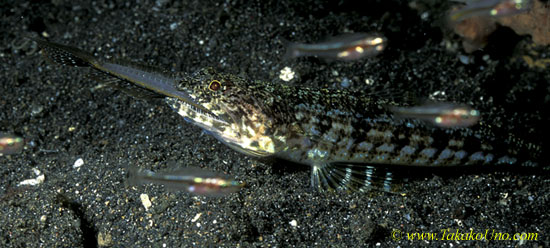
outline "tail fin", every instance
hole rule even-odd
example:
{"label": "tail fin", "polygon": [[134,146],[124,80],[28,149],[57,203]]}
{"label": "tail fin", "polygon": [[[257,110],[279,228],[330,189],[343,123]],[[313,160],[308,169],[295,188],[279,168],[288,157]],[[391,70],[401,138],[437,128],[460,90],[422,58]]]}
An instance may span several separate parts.
{"label": "tail fin", "polygon": [[294,43],[283,38],[280,38],[281,41],[283,45],[286,49],[285,53],[282,58],[283,61],[289,60],[301,56],[300,52],[297,48],[297,44],[299,43]]}
{"label": "tail fin", "polygon": [[127,173],[126,177],[125,184],[126,187],[137,186],[141,185],[145,183],[149,182],[147,176],[147,175],[151,175],[155,174],[151,171],[139,168],[139,167],[131,165],[130,165],[125,169],[127,169]]}
{"label": "tail fin", "polygon": [[37,43],[39,47],[43,50],[44,54],[47,58],[55,63],[62,65],[77,67],[88,67],[93,66],[96,60],[93,55],[77,48],[67,46],[59,44],[49,42],[44,40],[33,38],[29,38]]}

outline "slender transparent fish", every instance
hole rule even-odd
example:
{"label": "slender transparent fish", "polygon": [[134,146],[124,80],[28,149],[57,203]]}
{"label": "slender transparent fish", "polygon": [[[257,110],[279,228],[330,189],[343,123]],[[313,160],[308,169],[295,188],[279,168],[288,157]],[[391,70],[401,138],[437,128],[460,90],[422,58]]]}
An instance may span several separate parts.
{"label": "slender transparent fish", "polygon": [[478,123],[480,116],[480,112],[467,105],[445,102],[436,102],[434,103],[430,103],[418,106],[408,107],[391,107],[391,111],[399,118],[409,118],[421,120],[442,128],[460,128],[469,127]]}
{"label": "slender transparent fish", "polygon": [[451,12],[449,17],[452,22],[457,22],[476,16],[490,16],[495,17],[513,15],[518,14],[524,12],[528,10],[532,7],[532,0],[474,0],[470,1],[459,1],[467,3],[465,6],[458,10]]}
{"label": "slender transparent fish", "polygon": [[198,195],[211,196],[224,196],[228,194],[238,192],[245,184],[234,179],[227,175],[196,167],[188,167],[156,173],[149,170],[142,170],[136,167],[130,167],[129,172],[128,185],[140,185],[146,183],[151,183],[164,185],[169,190],[177,191],[181,190]]}
{"label": "slender transparent fish", "polygon": [[333,59],[351,61],[360,59],[364,57],[371,57],[380,53],[386,47],[386,38],[377,34],[355,33],[349,33],[330,38],[323,42],[315,44],[294,43],[290,43],[287,48],[287,51],[284,57],[285,59],[307,56],[314,56],[329,59]]}
{"label": "slender transparent fish", "polygon": [[80,49],[49,42],[40,39],[28,38],[38,43],[44,54],[50,61],[61,65],[77,67],[88,67],[94,69],[90,74],[90,77],[96,80],[110,84],[119,89],[131,95],[144,98],[149,97],[173,97],[181,100],[197,111],[204,115],[213,115],[205,108],[196,102],[194,98],[185,92],[179,91],[175,88],[175,84],[179,80],[177,76],[173,75],[165,70],[149,66],[122,60],[116,61],[103,60],[91,54]]}
{"label": "slender transparent fish", "polygon": [[23,148],[24,144],[24,139],[20,137],[13,135],[4,133],[0,133],[0,155],[6,155],[15,154],[21,152]]}

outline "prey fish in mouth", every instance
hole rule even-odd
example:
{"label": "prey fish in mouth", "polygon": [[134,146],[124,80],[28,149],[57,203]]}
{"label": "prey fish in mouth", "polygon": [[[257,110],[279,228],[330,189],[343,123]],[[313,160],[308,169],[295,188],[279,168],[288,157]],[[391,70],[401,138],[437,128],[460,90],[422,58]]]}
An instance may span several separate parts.
{"label": "prey fish in mouth", "polygon": [[205,130],[224,144],[246,155],[257,157],[272,157],[312,167],[311,184],[318,189],[340,189],[354,191],[373,189],[395,191],[394,184],[403,168],[460,166],[465,165],[500,165],[548,166],[544,160],[541,145],[521,140],[481,121],[473,126],[441,129],[414,118],[397,118],[391,110],[403,106],[384,94],[359,92],[354,91],[292,86],[252,80],[230,74],[220,73],[211,68],[206,68],[191,74],[177,73],[167,73],[151,67],[125,62],[104,61],[78,49],[41,40],[35,40],[44,51],[47,57],[57,63],[71,66],[90,67],[97,78],[133,95],[163,98],[168,105],[189,122]]}

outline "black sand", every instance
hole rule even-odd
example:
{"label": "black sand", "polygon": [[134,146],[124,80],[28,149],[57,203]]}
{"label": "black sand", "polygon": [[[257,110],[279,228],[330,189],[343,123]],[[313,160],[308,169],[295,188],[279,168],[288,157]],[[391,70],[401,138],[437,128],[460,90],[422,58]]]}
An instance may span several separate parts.
{"label": "black sand", "polygon": [[[404,1],[375,1],[361,4],[312,1],[182,1],[54,1],[2,2],[0,66],[0,130],[24,136],[29,143],[21,154],[0,157],[0,247],[113,247],[296,246],[300,247],[427,246],[513,246],[538,247],[549,246],[549,176],[539,171],[464,169],[442,175],[427,173],[423,179],[412,182],[405,196],[380,193],[335,194],[314,192],[309,186],[309,168],[278,162],[261,162],[236,152],[187,123],[165,105],[138,100],[111,89],[94,89],[98,84],[84,77],[84,72],[49,64],[37,53],[35,43],[25,43],[24,36],[41,37],[46,33],[51,41],[78,47],[104,57],[127,58],[174,70],[191,72],[207,66],[254,79],[280,81],[279,72],[287,65],[300,75],[289,83],[299,85],[342,87],[342,81],[349,80],[351,88],[366,89],[366,78],[378,85],[388,83],[426,96],[437,91],[445,91],[448,100],[471,103],[497,122],[519,133],[521,137],[536,139],[548,134],[550,90],[550,68],[528,68],[521,56],[550,58],[550,48],[529,48],[529,36],[520,37],[504,27],[498,30],[487,49],[473,54],[474,62],[466,66],[457,57],[463,54],[458,37],[441,30],[439,20],[448,5],[443,1],[415,2],[417,11]],[[222,198],[195,197],[183,192],[167,192],[160,186],[125,187],[126,166],[132,165],[159,171],[174,163],[204,167],[228,173],[248,183],[239,193]],[[313,42],[342,32],[380,32],[389,38],[389,48],[378,57],[354,62],[327,62],[312,57],[282,62],[285,40]],[[407,241],[405,232],[440,232],[447,228],[465,233],[494,232],[509,233],[538,233],[537,241],[485,241],[469,240]],[[34,186],[17,186],[20,181],[36,177],[33,167],[45,175],[44,183]],[[139,194],[147,194],[153,204],[147,211],[142,204]],[[402,240],[393,239],[394,229],[402,232]],[[80,168],[72,168],[80,157],[85,162]]]}

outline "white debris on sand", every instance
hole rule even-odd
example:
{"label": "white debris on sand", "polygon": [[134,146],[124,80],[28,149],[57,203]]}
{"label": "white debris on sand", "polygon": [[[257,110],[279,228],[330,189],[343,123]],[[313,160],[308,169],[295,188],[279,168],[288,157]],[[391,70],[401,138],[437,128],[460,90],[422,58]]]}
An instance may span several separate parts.
{"label": "white debris on sand", "polygon": [[141,194],[140,197],[142,204],[144,207],[146,211],[152,206],[152,203],[149,198],[147,194]]}
{"label": "white debris on sand", "polygon": [[81,167],[84,163],[83,159],[82,158],[78,158],[80,159],[77,159],[73,165],[74,170],[75,169]]}
{"label": "white debris on sand", "polygon": [[35,186],[42,183],[45,179],[45,175],[40,172],[41,171],[33,167],[33,171],[37,177],[33,179],[30,179],[24,180],[18,183],[18,186],[22,186],[26,185]]}

